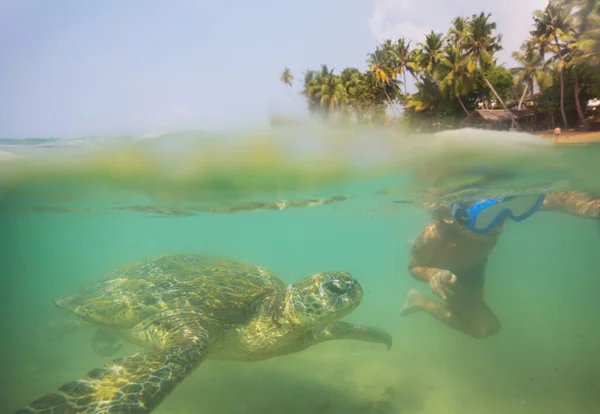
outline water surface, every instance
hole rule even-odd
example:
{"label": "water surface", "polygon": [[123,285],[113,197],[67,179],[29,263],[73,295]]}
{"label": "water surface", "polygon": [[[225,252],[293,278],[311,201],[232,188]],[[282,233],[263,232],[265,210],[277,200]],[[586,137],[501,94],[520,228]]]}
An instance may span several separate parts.
{"label": "water surface", "polygon": [[[332,131],[317,129],[295,129],[276,131],[233,131],[227,134],[186,133],[161,136],[18,141],[1,141],[0,180],[2,241],[2,341],[0,385],[0,413],[10,413],[43,394],[110,360],[94,354],[90,346],[92,331],[83,331],[54,344],[42,334],[44,327],[61,313],[51,305],[53,298],[76,290],[111,268],[159,254],[182,252],[217,254],[265,265],[291,282],[328,269],[348,270],[366,290],[363,302],[346,320],[382,327],[393,335],[394,345],[388,352],[382,345],[347,341],[326,342],[300,353],[256,363],[207,361],[160,405],[156,413],[507,413],[600,413],[599,305],[600,227],[596,221],[555,213],[542,212],[508,227],[490,258],[486,286],[487,301],[503,322],[501,333],[489,339],[475,340],[455,332],[422,314],[401,318],[398,312],[410,287],[427,293],[428,287],[413,280],[406,271],[412,242],[429,219],[425,204],[479,196],[576,189],[600,193],[599,148],[594,146],[560,148],[531,135],[464,130],[429,136],[399,135],[386,130]],[[119,351],[121,357],[139,350],[130,344]]]}

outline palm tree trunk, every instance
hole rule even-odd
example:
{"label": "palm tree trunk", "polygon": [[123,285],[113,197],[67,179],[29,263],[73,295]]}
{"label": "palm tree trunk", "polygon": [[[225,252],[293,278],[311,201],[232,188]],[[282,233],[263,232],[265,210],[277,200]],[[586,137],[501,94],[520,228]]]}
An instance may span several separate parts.
{"label": "palm tree trunk", "polygon": [[529,86],[530,94],[530,100],[533,100],[534,96],[534,83],[533,78],[531,78],[529,83],[530,87]]}
{"label": "palm tree trunk", "polygon": [[457,95],[457,98],[461,106],[465,112],[466,112],[467,116],[471,114],[470,113],[464,105],[460,97],[460,95]]}
{"label": "palm tree trunk", "polygon": [[404,67],[403,70],[404,87],[405,91],[405,97],[404,101],[405,101],[404,109],[408,108],[409,102],[409,96],[407,91],[406,74],[406,67]]}
{"label": "palm tree trunk", "polygon": [[564,107],[564,74],[562,66],[559,70],[560,74],[560,81],[561,85],[560,94],[560,103],[561,115],[563,119],[563,124],[565,129],[569,128],[568,127],[568,124]]}
{"label": "palm tree trunk", "polygon": [[[487,85],[494,94],[496,98],[500,103],[505,110],[511,114],[513,113],[509,111],[504,102],[500,97],[489,81],[485,75],[482,70],[481,72],[484,80],[485,81]],[[517,126],[516,125],[514,114],[511,118],[511,125],[513,128]]]}
{"label": "palm tree trunk", "polygon": [[286,91],[288,94],[294,101],[299,107],[302,107],[296,96],[292,93],[291,88],[288,88]]}
{"label": "palm tree trunk", "polygon": [[566,129],[568,128],[568,124],[564,107],[564,74],[562,62],[562,52],[559,44],[557,34],[554,35],[558,55],[559,59],[559,68],[561,88],[560,99],[560,103],[561,113],[563,120],[564,128]]}
{"label": "palm tree trunk", "polygon": [[393,104],[393,102],[387,92],[384,84],[383,89],[383,90],[385,94],[388,99],[389,104],[395,116],[396,114],[397,116],[395,108]]}
{"label": "palm tree trunk", "polygon": [[527,82],[525,85],[525,88],[519,102],[518,106],[518,110],[521,110],[522,104],[528,89],[529,85]]}
{"label": "palm tree trunk", "polygon": [[579,77],[577,68],[574,69],[575,75],[575,83],[574,87],[575,91],[575,101],[579,118],[582,126],[585,130],[589,129],[589,124],[585,118],[585,117],[582,110],[580,101],[579,96]]}

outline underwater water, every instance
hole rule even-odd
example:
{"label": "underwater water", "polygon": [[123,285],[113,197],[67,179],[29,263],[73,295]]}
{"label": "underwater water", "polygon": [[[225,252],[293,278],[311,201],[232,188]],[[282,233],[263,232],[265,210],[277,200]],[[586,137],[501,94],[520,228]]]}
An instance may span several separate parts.
{"label": "underwater water", "polygon": [[[502,331],[487,339],[475,339],[456,332],[422,313],[402,318],[399,313],[409,289],[416,288],[434,298],[428,286],[413,279],[408,271],[411,243],[431,218],[422,204],[485,195],[572,189],[600,193],[600,147],[558,147],[526,134],[464,130],[441,134],[399,137],[386,131],[332,131],[296,129],[254,133],[234,132],[221,136],[196,133],[111,140],[107,139],[0,141],[1,308],[2,332],[0,343],[0,413],[12,413],[39,397],[115,358],[96,355],[90,345],[94,330],[83,330],[58,341],[49,340],[46,329],[64,313],[53,305],[54,298],[74,292],[115,267],[166,253],[200,253],[230,257],[265,266],[290,283],[326,270],[347,270],[364,287],[363,301],[345,320],[378,327],[391,333],[394,346],[347,340],[326,342],[297,353],[257,362],[205,361],[156,408],[155,413],[384,413],[527,413],[600,413],[600,324],[600,226],[597,221],[553,212],[541,212],[522,222],[509,224],[491,255],[486,273],[486,301],[502,321]],[[128,356],[142,349],[127,343],[116,356]],[[482,178],[481,169],[498,172],[496,180]]]}

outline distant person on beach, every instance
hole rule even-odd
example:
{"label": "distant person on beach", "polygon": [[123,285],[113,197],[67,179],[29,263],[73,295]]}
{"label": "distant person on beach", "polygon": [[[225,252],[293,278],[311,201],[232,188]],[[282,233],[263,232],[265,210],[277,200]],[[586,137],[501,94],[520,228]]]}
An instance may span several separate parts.
{"label": "distant person on beach", "polygon": [[553,132],[554,140],[555,144],[557,142],[561,134],[561,129],[560,127],[556,127]]}
{"label": "distant person on beach", "polygon": [[417,290],[410,290],[405,304],[401,311],[402,316],[424,311],[446,325],[474,338],[484,338],[493,335],[499,331],[501,325],[499,319],[484,301],[484,291],[485,273],[488,257],[495,246],[501,233],[503,224],[507,218],[517,221],[523,221],[539,210],[560,211],[584,217],[600,218],[600,198],[579,192],[567,192],[544,195],[509,197],[501,199],[482,199],[471,202],[439,206],[434,209],[433,219],[423,230],[414,243],[409,264],[409,271],[415,279],[429,284],[433,292],[446,301],[444,302],[433,301]]}

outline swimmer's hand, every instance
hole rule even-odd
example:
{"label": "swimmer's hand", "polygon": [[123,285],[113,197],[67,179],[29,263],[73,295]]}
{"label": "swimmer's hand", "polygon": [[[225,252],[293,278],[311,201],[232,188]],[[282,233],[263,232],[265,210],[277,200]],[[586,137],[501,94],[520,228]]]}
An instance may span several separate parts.
{"label": "swimmer's hand", "polygon": [[456,283],[457,277],[451,272],[447,270],[440,270],[430,279],[429,283],[432,291],[443,299],[445,299],[449,296],[455,295],[451,287]]}

